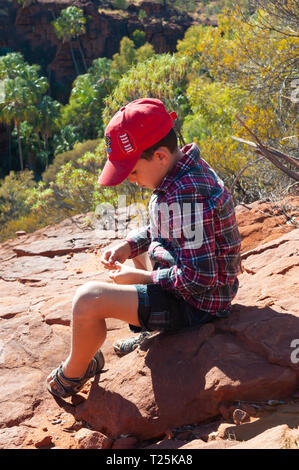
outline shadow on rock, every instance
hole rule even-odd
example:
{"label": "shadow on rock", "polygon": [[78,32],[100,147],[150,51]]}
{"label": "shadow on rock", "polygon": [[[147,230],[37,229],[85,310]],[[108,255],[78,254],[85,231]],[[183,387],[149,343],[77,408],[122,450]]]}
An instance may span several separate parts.
{"label": "shadow on rock", "polygon": [[286,398],[296,389],[298,364],[293,364],[290,359],[291,355],[290,344],[296,331],[299,331],[299,318],[293,315],[279,313],[268,307],[262,308],[235,305],[231,316],[197,328],[171,333],[158,334],[147,340],[136,350],[120,359],[105,375],[99,386],[93,383],[88,400],[78,406],[79,416],[98,430],[112,438],[123,434],[131,434],[143,439],[149,439],[163,435],[167,430],[187,424],[199,423],[218,416],[220,403],[242,400],[264,400]]}

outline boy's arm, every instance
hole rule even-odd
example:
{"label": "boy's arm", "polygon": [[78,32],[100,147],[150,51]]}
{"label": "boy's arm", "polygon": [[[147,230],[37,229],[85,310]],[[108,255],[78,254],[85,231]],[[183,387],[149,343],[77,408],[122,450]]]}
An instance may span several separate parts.
{"label": "boy's arm", "polygon": [[[217,263],[216,252],[220,248],[216,246],[216,231],[219,231],[219,227],[215,227],[215,221],[214,217],[216,209],[213,205],[204,199],[197,206],[196,195],[180,194],[176,193],[176,200],[180,205],[182,215],[184,212],[184,203],[190,204],[191,212],[195,221],[195,229],[193,233],[190,225],[188,233],[188,226],[184,225],[182,227],[180,239],[177,239],[177,264],[169,268],[151,272],[152,283],[160,284],[165,289],[179,291],[185,298],[191,295],[197,295],[217,286],[219,279],[222,275],[219,271],[219,267]],[[225,213],[223,222],[225,229],[223,236],[227,251],[232,250],[232,256],[234,250],[238,251],[240,243],[238,231],[235,228],[235,221],[234,214],[227,206],[227,213]],[[185,236],[194,233],[194,241],[190,243],[190,236]],[[228,200],[227,205],[231,207]],[[170,222],[174,224],[175,220]],[[200,235],[201,230],[202,238]]]}
{"label": "boy's arm", "polygon": [[150,226],[146,226],[148,227],[143,227],[140,231],[126,239],[126,240],[129,244],[131,249],[131,254],[129,258],[131,259],[145,252],[148,248],[151,242],[150,233]]}

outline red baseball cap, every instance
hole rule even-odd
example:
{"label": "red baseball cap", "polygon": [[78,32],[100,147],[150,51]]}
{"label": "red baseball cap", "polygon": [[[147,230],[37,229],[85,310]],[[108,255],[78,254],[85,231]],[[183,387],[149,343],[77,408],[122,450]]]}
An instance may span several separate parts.
{"label": "red baseball cap", "polygon": [[105,186],[114,186],[119,184],[126,179],[135,166],[142,152],[158,142],[173,128],[173,120],[177,118],[176,112],[168,113],[161,100],[149,98],[144,98],[133,101],[120,109],[113,117],[110,121],[106,129],[105,134],[106,147],[108,159],[98,180],[99,184]]}

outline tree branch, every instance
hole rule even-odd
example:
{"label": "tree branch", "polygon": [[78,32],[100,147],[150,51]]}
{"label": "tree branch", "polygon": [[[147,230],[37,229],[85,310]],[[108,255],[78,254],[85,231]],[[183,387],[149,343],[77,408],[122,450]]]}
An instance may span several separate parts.
{"label": "tree branch", "polygon": [[237,114],[236,117],[241,124],[253,138],[256,143],[244,140],[234,136],[231,136],[233,139],[247,144],[255,148],[255,153],[262,155],[273,163],[277,167],[291,178],[296,180],[294,181],[299,181],[299,174],[283,165],[278,159],[277,157],[282,158],[289,163],[294,165],[297,168],[299,168],[299,163],[291,157],[270,147],[265,146],[259,139],[246,125]]}

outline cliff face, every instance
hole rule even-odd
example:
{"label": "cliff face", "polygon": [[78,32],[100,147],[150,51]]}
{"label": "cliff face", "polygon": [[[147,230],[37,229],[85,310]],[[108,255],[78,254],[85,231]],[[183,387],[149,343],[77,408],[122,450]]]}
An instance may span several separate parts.
{"label": "cliff face", "polygon": [[[119,50],[119,44],[122,37],[126,36],[130,37],[136,29],[144,30],[146,34],[146,40],[153,45],[157,53],[174,51],[178,40],[182,38],[186,30],[192,24],[192,18],[187,15],[179,16],[174,12],[164,10],[163,5],[144,2],[139,7],[131,6],[125,12],[118,10],[104,10],[100,2],[89,0],[39,0],[27,7],[22,8],[18,5],[16,0],[8,1],[0,0],[0,50],[4,51],[9,50],[22,52],[27,62],[41,64],[43,75],[47,76],[51,85],[51,94],[57,99],[64,101],[70,90],[72,82],[76,76],[76,72],[68,43],[63,44],[57,38],[51,22],[59,16],[61,10],[73,5],[83,9],[86,19],[86,33],[80,37],[80,45],[78,40],[72,41],[75,57],[81,74],[86,72],[79,45],[83,50],[87,67],[89,67],[94,59],[100,57],[110,57]],[[141,22],[138,17],[140,9],[146,10],[147,17]]]}
{"label": "cliff face", "polygon": [[[126,11],[114,10],[104,10],[100,2],[93,0],[37,0],[27,7],[22,8],[15,0],[0,0],[0,55],[10,52],[21,52],[28,63],[41,65],[41,74],[49,79],[50,86],[49,93],[55,99],[65,104],[68,100],[73,81],[77,74],[72,58],[69,43],[64,44],[57,38],[52,25],[53,20],[59,16],[62,10],[72,5],[83,9],[86,19],[86,33],[80,37],[80,44],[78,40],[72,40],[73,50],[80,74],[86,73],[86,69],[91,65],[93,60],[99,57],[106,57],[111,58],[113,54],[119,51],[119,44],[122,37],[126,36],[130,37],[136,29],[146,31],[146,41],[151,43],[157,53],[170,52],[175,51],[178,39],[182,38],[185,32],[192,23],[192,18],[187,15],[179,15],[157,3],[145,2],[141,3],[139,8],[131,5]],[[0,123],[0,158],[9,158],[8,135],[5,126]],[[139,21],[138,14],[142,8],[147,15],[143,21]]]}

